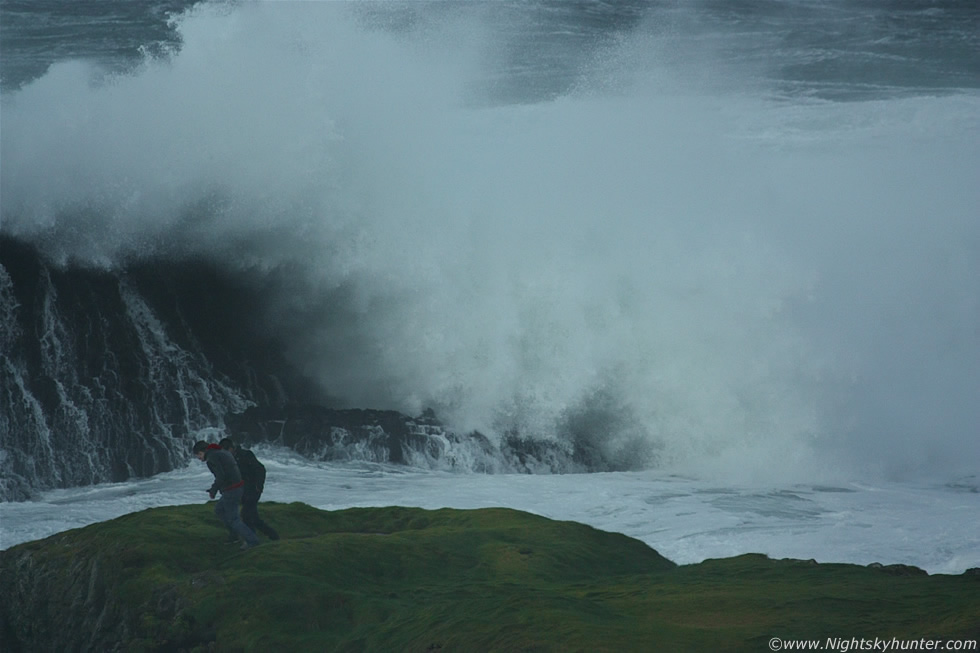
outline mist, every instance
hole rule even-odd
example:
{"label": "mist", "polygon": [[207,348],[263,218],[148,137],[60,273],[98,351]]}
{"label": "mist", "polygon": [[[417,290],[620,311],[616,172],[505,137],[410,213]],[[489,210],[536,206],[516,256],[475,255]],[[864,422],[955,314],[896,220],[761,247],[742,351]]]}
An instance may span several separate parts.
{"label": "mist", "polygon": [[121,75],[80,60],[54,64],[43,77],[2,98],[2,230],[36,244],[61,264],[121,268],[136,260],[207,257],[253,283],[264,300],[252,317],[325,392],[352,406],[418,411],[431,407],[454,429],[555,439],[589,437],[614,458],[686,471],[755,478],[929,475],[973,471],[980,449],[980,223],[979,99],[971,94],[840,103],[779,95],[760,82],[765,61],[736,66],[682,28],[646,18],[590,52],[566,90],[527,102],[489,102],[519,18],[457,8],[416,17],[395,29],[367,11],[327,2],[200,5],[175,19],[181,45]]}

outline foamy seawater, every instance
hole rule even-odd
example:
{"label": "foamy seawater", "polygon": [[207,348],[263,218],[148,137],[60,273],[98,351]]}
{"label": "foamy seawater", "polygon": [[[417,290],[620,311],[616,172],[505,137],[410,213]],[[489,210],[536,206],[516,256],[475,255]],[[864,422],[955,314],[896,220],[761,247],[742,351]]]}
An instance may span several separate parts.
{"label": "foamy seawater", "polygon": [[[637,538],[680,565],[753,552],[776,558],[814,559],[820,562],[906,564],[920,567],[931,573],[957,574],[980,565],[980,533],[976,528],[980,499],[976,477],[948,484],[918,483],[858,483],[779,485],[718,484],[689,477],[652,472],[557,475],[486,475],[415,471],[393,466],[315,464],[298,460],[286,451],[258,450],[269,474],[263,501],[303,502],[325,510],[396,505],[435,509],[445,507],[466,509],[505,506],[560,520],[571,520]],[[140,481],[47,492],[36,501],[0,504],[0,546],[5,547],[151,507],[195,503],[208,512],[206,491],[212,479],[205,466],[195,461],[189,467]]]}
{"label": "foamy seawater", "polygon": [[647,470],[562,476],[482,476],[390,467],[313,464],[269,448],[270,501],[300,500],[325,508],[396,503],[429,507],[506,505],[635,535],[679,563],[750,551],[828,561],[906,563],[946,573],[978,566],[976,462],[980,457],[980,184],[980,5],[955,0],[909,3],[845,0],[761,2],[249,2],[9,0],[2,5],[0,141],[0,492],[7,498],[68,484],[31,502],[0,504],[3,547],[149,506],[200,501],[207,472],[186,462],[190,443],[248,405],[296,401],[434,413],[458,434],[478,430],[493,442],[511,434],[584,454],[589,470]]}

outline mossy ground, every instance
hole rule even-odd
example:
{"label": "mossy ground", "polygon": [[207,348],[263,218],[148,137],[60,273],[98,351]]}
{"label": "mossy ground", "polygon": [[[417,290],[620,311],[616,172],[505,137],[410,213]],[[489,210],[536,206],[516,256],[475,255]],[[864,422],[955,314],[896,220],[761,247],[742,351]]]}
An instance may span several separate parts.
{"label": "mossy ground", "polygon": [[394,507],[322,511],[303,504],[262,504],[262,514],[284,538],[241,553],[206,504],[150,509],[12,548],[0,557],[5,576],[13,559],[29,550],[33,566],[63,567],[67,572],[78,559],[97,558],[101,575],[118,579],[111,591],[136,613],[125,650],[322,651],[523,651],[768,650],[768,639],[976,637],[980,622],[980,582],[974,576],[899,576],[855,565],[810,563],[751,555],[678,567],[637,540],[570,522],[559,522],[509,509],[427,510]]}

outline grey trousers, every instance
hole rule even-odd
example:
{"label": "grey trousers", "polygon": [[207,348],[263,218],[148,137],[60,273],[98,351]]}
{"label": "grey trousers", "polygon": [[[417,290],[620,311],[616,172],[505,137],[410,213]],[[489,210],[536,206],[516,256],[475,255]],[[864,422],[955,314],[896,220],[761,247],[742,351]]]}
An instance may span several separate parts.
{"label": "grey trousers", "polygon": [[259,541],[255,533],[241,520],[238,509],[243,493],[243,488],[238,488],[222,492],[214,510],[219,519],[232,531],[239,535],[251,546],[259,545]]}

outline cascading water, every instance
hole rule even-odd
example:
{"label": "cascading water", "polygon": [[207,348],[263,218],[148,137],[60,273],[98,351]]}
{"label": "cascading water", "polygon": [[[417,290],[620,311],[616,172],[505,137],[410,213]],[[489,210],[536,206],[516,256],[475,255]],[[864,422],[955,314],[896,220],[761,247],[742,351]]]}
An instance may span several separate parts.
{"label": "cascading water", "polygon": [[4,499],[21,499],[37,488],[69,486],[148,475],[172,469],[187,458],[188,438],[200,429],[221,425],[225,413],[243,411],[250,402],[216,372],[201,354],[181,348],[172,340],[152,310],[124,276],[107,272],[74,273],[51,267],[17,244],[5,239],[0,278],[0,297],[3,301],[3,324],[0,357],[3,392],[0,396],[0,444]]}

